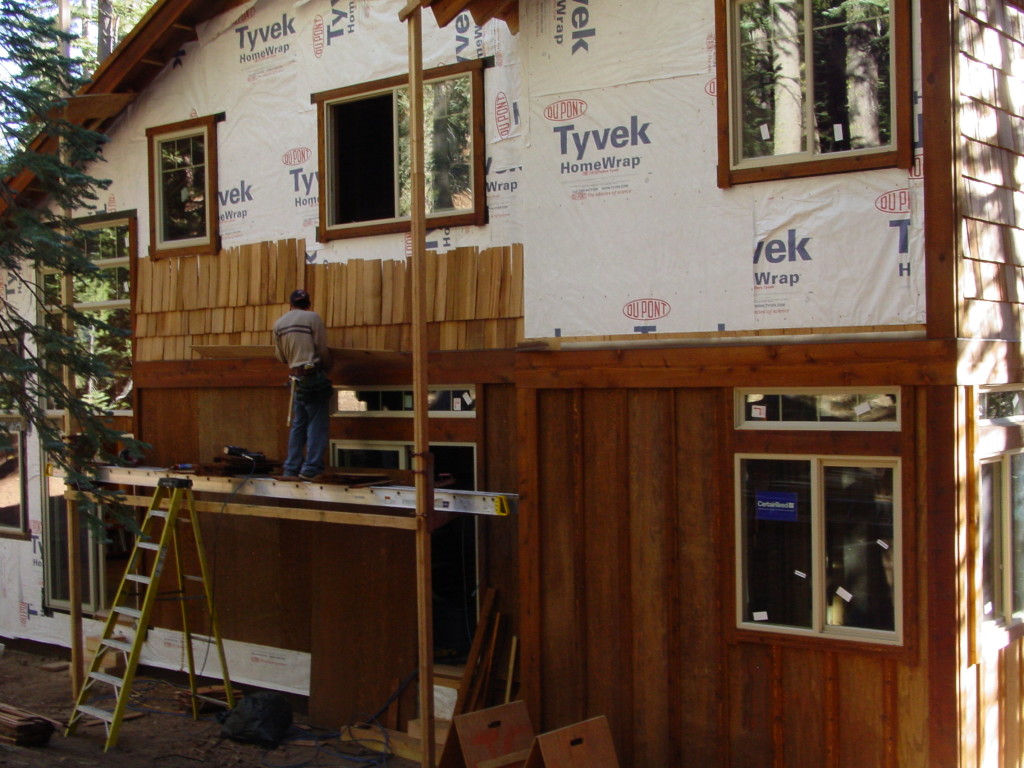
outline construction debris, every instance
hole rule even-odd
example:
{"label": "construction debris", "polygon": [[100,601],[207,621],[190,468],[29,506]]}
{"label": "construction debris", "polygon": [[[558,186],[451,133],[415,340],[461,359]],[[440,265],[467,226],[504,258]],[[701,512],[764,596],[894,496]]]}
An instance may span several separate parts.
{"label": "construction debris", "polygon": [[57,727],[63,727],[60,723],[4,703],[0,703],[0,742],[19,746],[34,747],[47,745],[51,735]]}

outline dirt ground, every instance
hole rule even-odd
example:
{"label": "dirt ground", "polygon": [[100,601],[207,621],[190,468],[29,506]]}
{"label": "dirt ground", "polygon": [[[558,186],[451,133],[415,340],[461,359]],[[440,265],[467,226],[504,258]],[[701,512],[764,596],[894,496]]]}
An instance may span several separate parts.
{"label": "dirt ground", "polygon": [[[294,724],[279,747],[272,749],[222,738],[222,726],[214,712],[195,721],[179,702],[180,691],[188,689],[185,677],[141,668],[132,690],[131,715],[122,722],[117,745],[104,752],[105,732],[103,724],[81,722],[72,736],[65,736],[62,728],[55,729],[46,746],[24,747],[0,742],[0,766],[14,768],[74,768],[97,765],[106,768],[197,768],[245,768],[251,767],[288,768],[347,766],[389,766],[393,768],[411,768],[419,763],[387,756],[331,733],[306,726],[297,704],[293,705]],[[47,667],[60,666],[68,657],[36,646],[12,648],[10,642],[0,657],[0,702],[64,724],[69,716],[74,702],[68,670],[49,671]]]}

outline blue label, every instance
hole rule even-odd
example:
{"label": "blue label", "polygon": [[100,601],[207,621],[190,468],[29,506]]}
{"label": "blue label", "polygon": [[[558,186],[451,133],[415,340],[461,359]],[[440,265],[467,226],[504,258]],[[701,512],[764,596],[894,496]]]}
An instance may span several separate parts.
{"label": "blue label", "polygon": [[796,493],[789,492],[759,491],[755,493],[756,519],[796,522],[798,518],[797,513],[798,498]]}

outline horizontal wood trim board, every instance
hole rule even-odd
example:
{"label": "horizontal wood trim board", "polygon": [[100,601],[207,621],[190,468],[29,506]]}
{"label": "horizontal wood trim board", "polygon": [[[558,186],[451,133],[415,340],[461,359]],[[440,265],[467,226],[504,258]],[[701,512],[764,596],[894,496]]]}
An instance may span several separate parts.
{"label": "horizontal wood trim board", "polygon": [[[142,389],[173,389],[195,387],[221,388],[275,386],[283,384],[286,372],[283,365],[270,357],[153,361],[139,361],[133,367],[133,378],[136,386]],[[431,384],[510,383],[515,363],[513,350],[483,350],[479,351],[437,351],[428,355],[428,376]],[[330,373],[335,384],[398,384],[411,383],[411,361],[407,364],[397,363],[392,353],[385,353],[382,361],[377,361],[369,352],[364,362],[355,362],[350,366],[338,365]]]}
{"label": "horizontal wood trim board", "polygon": [[[196,512],[270,518],[277,519],[390,528],[404,530],[415,530],[416,522],[414,518],[389,515],[379,515],[338,510],[325,510],[204,501],[195,501]],[[124,499],[125,503],[132,506],[148,507],[152,500],[150,496],[126,495]]]}
{"label": "horizontal wood trim board", "polygon": [[956,372],[956,344],[951,340],[924,340],[920,341],[832,344],[682,348],[637,350],[591,350],[519,353],[514,381],[518,386],[537,388],[610,387],[779,386],[794,385],[794,372],[799,371],[801,385],[834,386],[881,383],[912,385],[954,383]]}

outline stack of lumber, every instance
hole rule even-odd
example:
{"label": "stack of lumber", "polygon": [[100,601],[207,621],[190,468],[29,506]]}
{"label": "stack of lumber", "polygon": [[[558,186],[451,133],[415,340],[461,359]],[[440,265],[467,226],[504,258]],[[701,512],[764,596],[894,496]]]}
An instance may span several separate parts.
{"label": "stack of lumber", "polygon": [[0,742],[28,747],[45,746],[58,724],[51,720],[7,704],[0,703]]}
{"label": "stack of lumber", "polygon": [[[135,355],[140,361],[192,359],[192,347],[271,346],[273,322],[289,308],[288,297],[294,288],[306,287],[328,330],[328,344],[337,348],[406,351],[411,349],[411,275],[407,259],[351,259],[343,263],[307,264],[305,240],[292,239],[238,246],[213,255],[139,259],[135,290]],[[460,248],[444,253],[426,252],[424,259],[429,343],[432,349],[512,348],[523,336],[523,252],[519,245],[484,249]]]}

